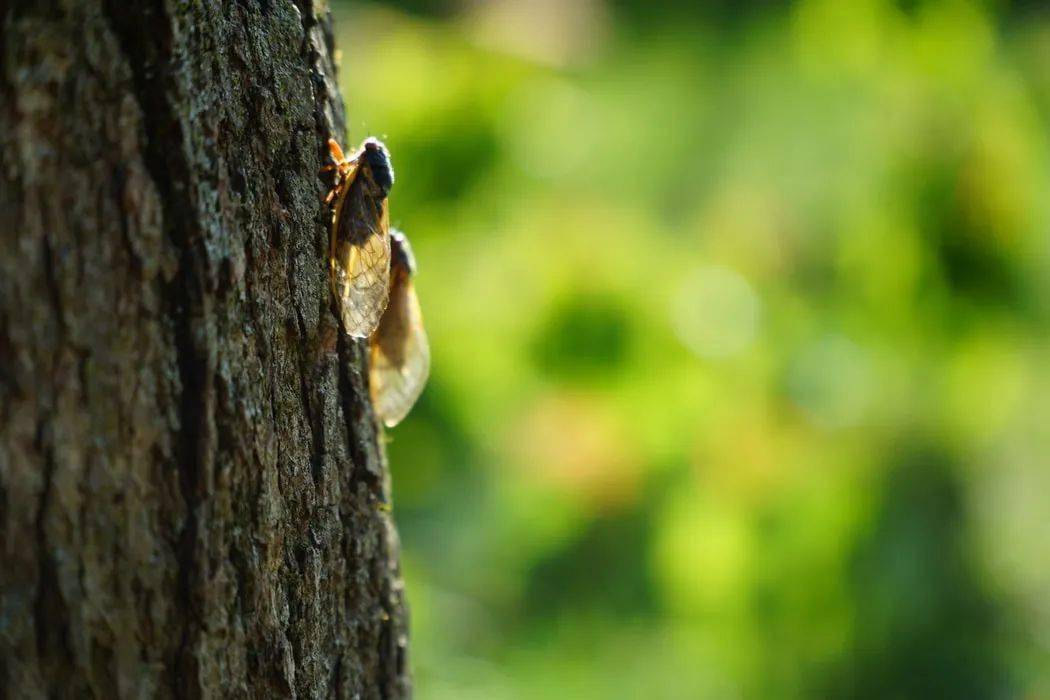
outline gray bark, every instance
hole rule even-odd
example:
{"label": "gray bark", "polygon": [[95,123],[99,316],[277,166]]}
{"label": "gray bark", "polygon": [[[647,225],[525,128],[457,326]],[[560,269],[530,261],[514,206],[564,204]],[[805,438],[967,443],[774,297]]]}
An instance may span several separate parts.
{"label": "gray bark", "polygon": [[0,547],[0,659],[7,697],[402,697],[408,695],[403,607],[395,533],[389,519],[386,467],[367,393],[364,346],[339,331],[327,284],[324,157],[326,138],[343,134],[342,106],[334,81],[332,34],[323,0],[0,0]]}

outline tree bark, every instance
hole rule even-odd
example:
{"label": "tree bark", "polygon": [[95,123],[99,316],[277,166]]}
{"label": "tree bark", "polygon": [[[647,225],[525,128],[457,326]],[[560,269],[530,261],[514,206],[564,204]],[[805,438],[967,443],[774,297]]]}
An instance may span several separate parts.
{"label": "tree bark", "polygon": [[328,290],[324,163],[327,138],[345,133],[334,75],[331,24],[322,0],[0,0],[0,520],[2,524],[0,646],[7,697],[407,697],[405,622],[395,533],[388,517],[389,480],[368,395],[365,347],[340,332]]}

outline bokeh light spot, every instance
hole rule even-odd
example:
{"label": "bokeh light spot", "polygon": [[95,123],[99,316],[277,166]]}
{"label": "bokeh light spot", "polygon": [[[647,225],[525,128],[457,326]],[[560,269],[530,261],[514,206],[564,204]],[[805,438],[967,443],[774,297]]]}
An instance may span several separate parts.
{"label": "bokeh light spot", "polygon": [[671,312],[673,326],[679,338],[689,349],[702,358],[722,358],[734,356],[748,349],[755,339],[759,327],[761,304],[751,285],[741,275],[730,269],[712,266],[699,268],[684,279],[673,301]]}

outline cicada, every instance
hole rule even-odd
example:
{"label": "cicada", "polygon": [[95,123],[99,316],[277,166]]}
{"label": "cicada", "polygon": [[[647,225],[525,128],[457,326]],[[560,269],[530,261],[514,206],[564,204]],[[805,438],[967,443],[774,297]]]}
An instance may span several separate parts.
{"label": "cicada", "polygon": [[393,427],[405,417],[420,395],[428,378],[430,357],[429,345],[423,324],[420,306],[412,280],[415,270],[415,260],[407,239],[400,231],[392,229],[390,233],[391,249],[391,263],[389,301],[371,341],[370,387],[375,411],[387,427]]}
{"label": "cicada", "polygon": [[329,149],[334,162],[326,170],[335,170],[336,180],[325,201],[332,209],[330,244],[330,281],[344,328],[353,337],[370,338],[370,389],[376,413],[387,427],[393,427],[405,417],[422,391],[428,377],[430,355],[418,299],[412,281],[415,271],[415,261],[407,239],[402,232],[390,229],[387,199],[394,177],[387,150],[379,140],[367,139],[349,160],[334,140],[329,140]]}
{"label": "cicada", "polygon": [[348,160],[337,143],[330,139],[328,144],[334,163],[326,168],[336,172],[336,181],[326,199],[332,210],[330,242],[330,281],[346,333],[354,337],[367,338],[375,331],[388,302],[391,260],[387,196],[395,178],[385,146],[377,139],[366,139],[359,150]]}

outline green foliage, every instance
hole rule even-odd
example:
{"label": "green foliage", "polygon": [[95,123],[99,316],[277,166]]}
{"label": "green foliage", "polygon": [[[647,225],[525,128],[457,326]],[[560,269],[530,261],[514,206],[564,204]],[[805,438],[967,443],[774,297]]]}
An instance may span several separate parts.
{"label": "green foliage", "polygon": [[668,4],[657,13],[641,2],[492,2],[443,4],[437,15],[367,5],[337,5],[352,142],[374,133],[390,145],[398,178],[391,199],[393,221],[411,235],[420,265],[418,287],[433,345],[432,383],[389,445],[414,625],[412,655],[420,698],[1039,697],[1050,695],[1050,576],[1044,544],[1050,537],[1050,334],[1050,16],[1029,3],[883,0]]}

